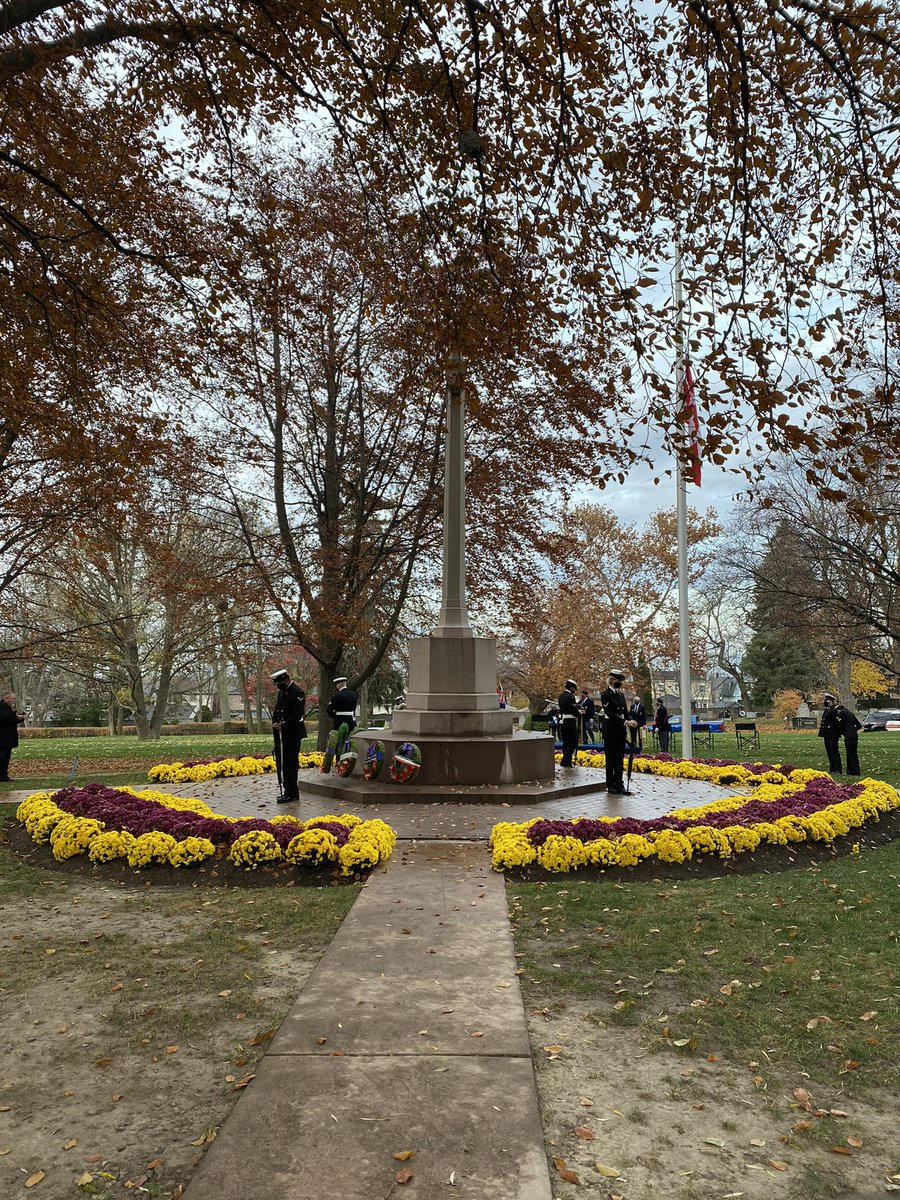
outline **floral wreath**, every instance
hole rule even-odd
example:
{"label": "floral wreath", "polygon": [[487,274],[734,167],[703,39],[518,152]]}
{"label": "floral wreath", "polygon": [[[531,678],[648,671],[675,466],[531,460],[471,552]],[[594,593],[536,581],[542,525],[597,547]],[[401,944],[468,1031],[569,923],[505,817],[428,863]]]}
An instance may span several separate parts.
{"label": "floral wreath", "polygon": [[334,763],[335,755],[338,749],[340,734],[340,730],[332,730],[329,734],[323,759],[320,769],[320,773],[328,775],[331,771]]}
{"label": "floral wreath", "polygon": [[368,744],[364,760],[363,773],[366,780],[373,781],[378,778],[383,767],[385,751],[385,743],[379,740]]}
{"label": "floral wreath", "polygon": [[400,744],[394,754],[390,768],[391,779],[397,783],[404,783],[409,782],[415,778],[419,771],[421,763],[421,753],[419,749],[414,743],[405,742]]}
{"label": "floral wreath", "polygon": [[[347,741],[343,743],[337,755],[334,769],[337,775],[341,777],[347,777],[352,774],[357,762],[358,752],[354,743],[348,739]],[[346,728],[342,725],[342,729]]]}

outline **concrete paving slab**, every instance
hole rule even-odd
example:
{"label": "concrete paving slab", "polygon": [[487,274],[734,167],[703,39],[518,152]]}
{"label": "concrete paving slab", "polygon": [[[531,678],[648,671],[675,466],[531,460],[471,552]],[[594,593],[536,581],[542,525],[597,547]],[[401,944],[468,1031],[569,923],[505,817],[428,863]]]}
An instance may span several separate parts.
{"label": "concrete paving slab", "polygon": [[[421,1200],[551,1200],[552,1195],[530,1059],[395,1057],[299,1058],[268,1053],[260,1065],[255,1079],[241,1098],[189,1186],[184,1200],[396,1200],[408,1192]],[[397,1183],[397,1172],[412,1171],[407,1187]],[[392,1155],[412,1150],[412,1157],[401,1163]]]}
{"label": "concrete paving slab", "polygon": [[374,872],[274,1038],[270,1052],[282,1055],[508,1055],[528,1057],[529,1046],[502,876],[491,871],[487,850],[471,843],[417,843],[398,848],[388,869]]}

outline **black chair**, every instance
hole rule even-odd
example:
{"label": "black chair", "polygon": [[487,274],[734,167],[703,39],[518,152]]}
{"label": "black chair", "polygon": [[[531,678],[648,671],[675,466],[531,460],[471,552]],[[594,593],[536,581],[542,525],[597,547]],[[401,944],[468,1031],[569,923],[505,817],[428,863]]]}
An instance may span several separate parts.
{"label": "black chair", "polygon": [[735,732],[737,740],[738,749],[743,750],[744,748],[760,750],[760,739],[758,730],[755,722],[735,722]]}
{"label": "black chair", "polygon": [[704,726],[695,726],[692,732],[692,737],[694,742],[705,747],[709,752],[714,752],[714,734],[712,729],[708,725]]}

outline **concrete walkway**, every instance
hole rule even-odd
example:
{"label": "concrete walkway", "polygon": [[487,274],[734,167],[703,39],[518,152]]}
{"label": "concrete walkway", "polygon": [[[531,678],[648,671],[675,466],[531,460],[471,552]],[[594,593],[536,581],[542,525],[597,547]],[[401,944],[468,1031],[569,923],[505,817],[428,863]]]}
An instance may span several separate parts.
{"label": "concrete walkway", "polygon": [[[473,1200],[549,1200],[552,1196],[524,1013],[508,921],[503,877],[491,872],[486,846],[475,843],[399,843],[389,868],[373,873],[260,1063],[255,1079],[236,1105],[188,1189],[185,1200],[327,1200],[377,1200],[401,1194],[403,1172],[412,1171],[410,1193],[420,1198],[469,1197]],[[403,1162],[393,1156],[413,1151]]]}

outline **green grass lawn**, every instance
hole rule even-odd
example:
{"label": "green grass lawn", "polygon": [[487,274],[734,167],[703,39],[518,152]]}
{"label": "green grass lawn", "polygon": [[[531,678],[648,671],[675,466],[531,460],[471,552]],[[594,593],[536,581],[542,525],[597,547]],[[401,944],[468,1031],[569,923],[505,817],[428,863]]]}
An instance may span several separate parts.
{"label": "green grass lawn", "polygon": [[801,870],[681,881],[645,880],[623,883],[571,878],[539,883],[507,883],[527,1005],[565,1005],[571,997],[589,1003],[601,1021],[639,1024],[648,1049],[687,1056],[727,1055],[745,1066],[764,1085],[773,1073],[801,1078],[800,1071],[838,1091],[900,1089],[900,893],[900,839],[883,847]]}
{"label": "green grass lawn", "polygon": [[[77,782],[102,782],[114,785],[134,782],[145,777],[148,768],[162,762],[203,760],[225,756],[271,752],[273,744],[271,734],[233,734],[211,735],[198,734],[194,736],[168,736],[154,742],[142,742],[133,736],[68,737],[40,739],[23,739],[14,751],[11,766],[12,782],[0,785],[0,798],[4,791],[61,786],[67,777],[73,760],[78,757]],[[314,738],[304,741],[304,749],[314,749]]]}

